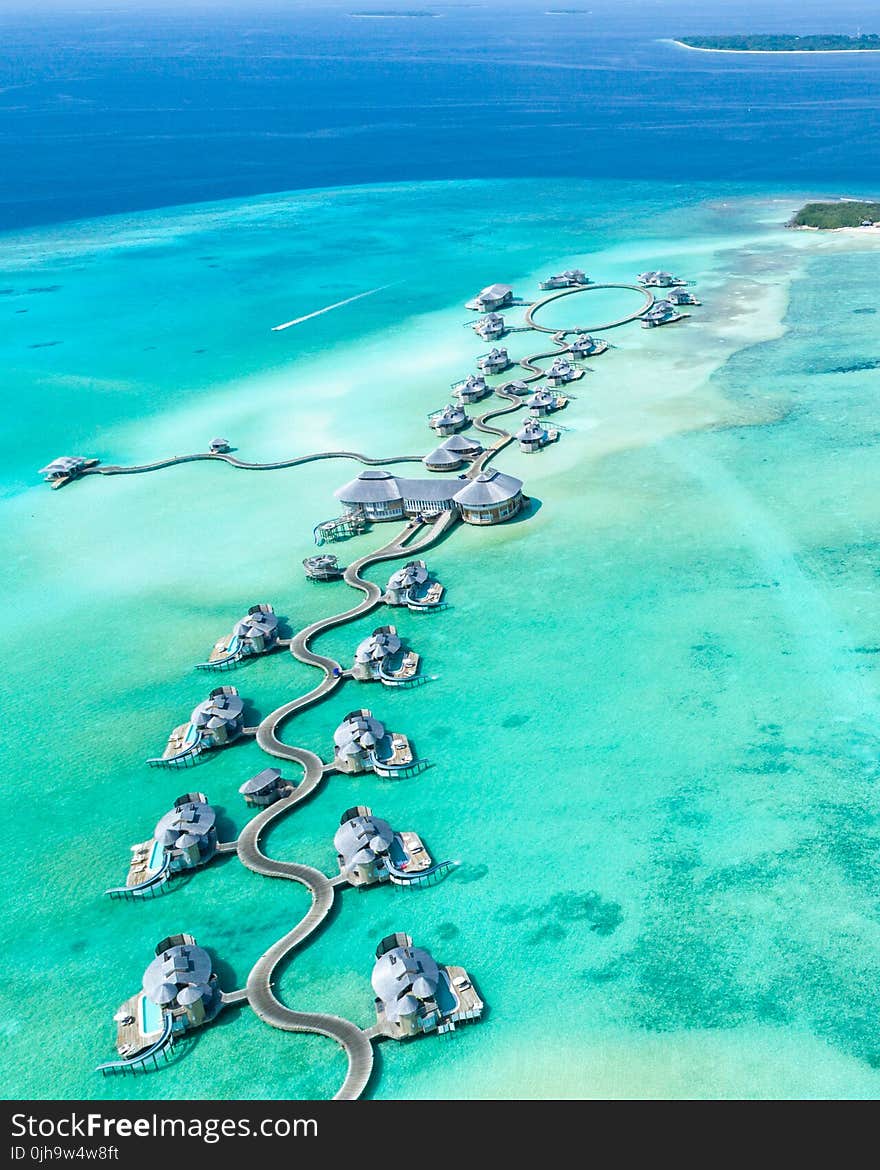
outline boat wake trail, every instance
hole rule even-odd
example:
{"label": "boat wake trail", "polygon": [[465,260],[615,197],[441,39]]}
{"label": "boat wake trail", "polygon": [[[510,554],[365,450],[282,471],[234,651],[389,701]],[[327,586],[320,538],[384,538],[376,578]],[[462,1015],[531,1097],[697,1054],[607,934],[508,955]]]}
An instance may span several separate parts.
{"label": "boat wake trail", "polygon": [[363,292],[339,301],[287,322],[274,326],[271,331],[282,331],[316,317],[384,290],[401,282],[397,281]]}

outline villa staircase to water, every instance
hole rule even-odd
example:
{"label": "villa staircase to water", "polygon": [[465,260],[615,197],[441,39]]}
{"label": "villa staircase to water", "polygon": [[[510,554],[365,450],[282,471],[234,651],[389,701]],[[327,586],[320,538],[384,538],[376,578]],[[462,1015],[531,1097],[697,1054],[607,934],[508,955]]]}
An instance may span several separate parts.
{"label": "villa staircase to water", "polygon": [[456,867],[459,863],[454,860],[446,860],[435,864],[425,870],[409,872],[398,869],[389,861],[386,866],[392,884],[399,887],[412,888],[431,886],[442,880],[442,877]]}
{"label": "villa staircase to water", "polygon": [[379,681],[384,685],[391,687],[402,688],[414,688],[425,684],[431,681],[430,676],[419,674],[404,678],[398,678],[392,675],[386,674],[381,668],[378,675]]}
{"label": "villa staircase to water", "polygon": [[176,755],[169,757],[158,757],[147,760],[148,766],[152,768],[185,768],[196,766],[201,756],[200,739],[188,746]]}
{"label": "villa staircase to water", "polygon": [[199,670],[218,671],[230,670],[236,666],[245,656],[244,649],[239,642],[236,649],[228,653],[224,657],[214,660],[210,660],[196,664],[195,668]]}
{"label": "villa staircase to water", "polygon": [[173,1016],[169,1013],[163,1013],[164,1019],[163,1030],[159,1038],[147,1049],[131,1057],[110,1062],[97,1066],[96,1071],[100,1071],[104,1076],[130,1073],[134,1074],[146,1072],[150,1064],[154,1069],[159,1067],[159,1057],[162,1056],[167,1063],[169,1059],[169,1052],[173,1045]]}
{"label": "villa staircase to water", "polygon": [[346,539],[352,536],[363,534],[367,529],[367,523],[365,515],[362,510],[352,510],[339,517],[317,524],[313,530],[314,539],[317,546]]}
{"label": "villa staircase to water", "polygon": [[374,773],[381,778],[388,779],[407,779],[420,774],[431,766],[429,761],[424,759],[413,760],[410,764],[400,765],[388,765],[372,756],[371,761]]}
{"label": "villa staircase to water", "polygon": [[142,898],[152,898],[166,892],[168,883],[172,877],[170,854],[165,854],[161,868],[143,881],[131,886],[114,887],[104,891],[111,899],[134,900]]}

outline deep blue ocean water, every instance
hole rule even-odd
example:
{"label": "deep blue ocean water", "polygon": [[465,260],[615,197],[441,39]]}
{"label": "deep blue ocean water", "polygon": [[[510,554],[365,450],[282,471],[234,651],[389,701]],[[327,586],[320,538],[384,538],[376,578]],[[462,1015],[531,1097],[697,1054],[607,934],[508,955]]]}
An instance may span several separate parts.
{"label": "deep blue ocean water", "polygon": [[[19,16],[0,7],[0,228],[279,190],[422,179],[553,176],[767,181],[830,188],[880,182],[880,55],[801,57],[732,57],[689,52],[659,39],[705,31],[876,31],[877,4],[860,0],[829,6],[817,2],[711,3],[609,2],[425,6],[434,15],[413,19],[356,19],[350,12],[395,8],[395,4],[346,0],[334,7],[246,4],[202,10],[181,6],[154,12],[34,10]],[[583,8],[578,15],[548,15],[548,8]]]}

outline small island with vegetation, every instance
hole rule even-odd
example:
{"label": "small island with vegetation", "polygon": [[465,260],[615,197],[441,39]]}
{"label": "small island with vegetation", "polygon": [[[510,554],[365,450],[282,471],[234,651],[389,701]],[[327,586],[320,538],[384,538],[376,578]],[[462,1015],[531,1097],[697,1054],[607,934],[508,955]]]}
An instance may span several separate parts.
{"label": "small island with vegetation", "polygon": [[880,224],[880,201],[860,201],[851,199],[808,203],[795,214],[786,226],[793,228],[810,228],[824,230],[835,230],[843,228],[872,228]]}
{"label": "small island with vegetation", "polygon": [[689,48],[727,52],[832,52],[855,51],[880,51],[880,34],[870,34],[852,36],[837,34],[796,36],[789,34],[751,34],[745,35],[710,36],[684,36],[674,39],[676,44]]}

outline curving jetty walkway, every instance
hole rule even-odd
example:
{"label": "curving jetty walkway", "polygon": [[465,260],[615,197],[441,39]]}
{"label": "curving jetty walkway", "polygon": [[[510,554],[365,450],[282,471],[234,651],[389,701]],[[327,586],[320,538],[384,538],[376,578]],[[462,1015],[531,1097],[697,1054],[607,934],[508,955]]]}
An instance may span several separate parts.
{"label": "curving jetty walkway", "polygon": [[[313,622],[290,640],[290,651],[299,661],[322,670],[324,677],[312,690],[279,707],[263,720],[257,728],[256,740],[260,747],[269,754],[303,764],[301,750],[285,744],[278,738],[278,728],[291,716],[321,700],[343,682],[342,665],[335,660],[310,649],[309,642],[322,632],[349,623],[372,611],[381,603],[382,591],[378,585],[361,577],[362,571],[372,564],[409,555],[434,543],[449,531],[458,520],[457,513],[444,512],[432,523],[410,520],[398,535],[385,546],[356,560],[344,570],[343,579],[348,585],[364,593],[363,600],[350,609]],[[419,539],[412,538],[421,532]]]}
{"label": "curving jetty walkway", "polygon": [[[604,283],[572,287],[555,292],[538,300],[526,310],[525,319],[526,325],[537,331],[565,336],[570,333],[588,333],[601,332],[616,328],[640,318],[654,303],[654,295],[649,290],[637,285],[621,283]],[[640,309],[609,323],[595,326],[561,329],[540,325],[535,322],[534,315],[546,305],[563,297],[598,289],[620,289],[634,291],[645,297],[645,301]]]}
{"label": "curving jetty walkway", "polygon": [[308,888],[313,903],[304,918],[260,957],[247,978],[246,998],[257,1015],[267,1024],[286,1031],[316,1033],[333,1039],[347,1052],[348,1072],[334,1099],[352,1100],[358,1098],[368,1083],[373,1067],[371,1040],[364,1031],[348,1020],[328,1014],[296,1011],[282,1004],[273,993],[272,978],[279,964],[320,927],[333,907],[335,882],[311,866],[269,858],[261,848],[261,837],[270,824],[313,793],[329,770],[314,752],[283,743],[278,736],[278,728],[295,713],[321,700],[343,681],[341,664],[310,649],[309,642],[320,633],[363,616],[381,603],[382,592],[376,584],[362,578],[362,571],[371,564],[408,555],[435,542],[455,525],[457,514],[445,511],[432,523],[412,519],[389,543],[353,562],[342,574],[346,583],[364,593],[361,603],[311,624],[290,640],[290,651],[300,661],[323,671],[323,679],[311,690],[276,709],[259,724],[256,734],[257,742],[269,754],[300,764],[304,777],[295,790],[254,817],[241,833],[235,847],[243,865],[261,875],[295,881]]}
{"label": "curving jetty walkway", "polygon": [[268,462],[247,462],[227,453],[208,452],[174,456],[143,465],[122,466],[118,465],[100,465],[83,470],[79,475],[121,475],[146,473],[194,461],[222,461],[238,469],[264,471],[287,468],[322,460],[335,459],[351,459],[369,466],[408,462],[421,462],[421,456],[411,455],[382,458],[371,458],[357,452],[337,451],[315,453],[283,460]]}
{"label": "curving jetty walkway", "polygon": [[272,979],[279,964],[323,923],[333,905],[334,887],[326,876],[312,867],[293,862],[280,861],[267,857],[261,849],[260,838],[270,823],[309,795],[321,780],[324,771],[323,764],[317,756],[302,749],[294,749],[302,758],[306,771],[305,778],[292,795],[275,803],[250,821],[238,839],[238,855],[246,867],[262,875],[295,881],[305,886],[311,894],[312,903],[308,912],[295,927],[270,947],[258,960],[248,976],[246,991],[248,1001],[258,1017],[271,1026],[287,1031],[316,1033],[334,1039],[344,1050],[348,1059],[348,1070],[343,1083],[334,1099],[353,1100],[360,1096],[369,1081],[373,1064],[372,1046],[365,1033],[352,1022],[330,1014],[297,1011],[285,1006],[274,994]]}

